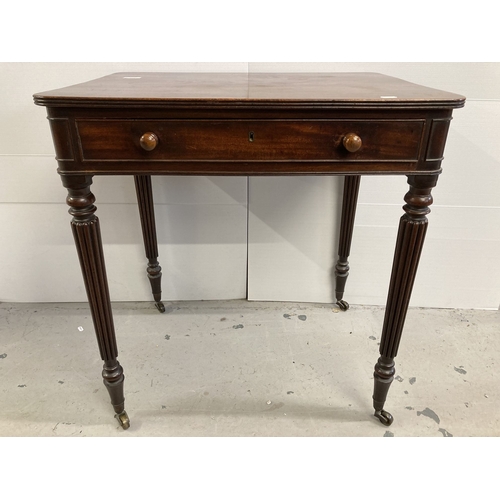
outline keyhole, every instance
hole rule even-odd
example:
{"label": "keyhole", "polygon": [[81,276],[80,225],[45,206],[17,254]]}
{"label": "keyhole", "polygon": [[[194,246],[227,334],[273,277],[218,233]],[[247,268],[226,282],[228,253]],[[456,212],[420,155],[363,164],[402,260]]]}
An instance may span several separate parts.
{"label": "keyhole", "polygon": [[250,131],[252,132],[249,132],[249,142],[253,142],[254,140],[254,132]]}

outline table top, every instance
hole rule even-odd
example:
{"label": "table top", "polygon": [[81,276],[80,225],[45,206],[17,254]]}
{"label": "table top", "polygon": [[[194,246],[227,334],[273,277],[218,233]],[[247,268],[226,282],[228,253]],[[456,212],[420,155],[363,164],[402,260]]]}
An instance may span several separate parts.
{"label": "table top", "polygon": [[116,106],[139,105],[144,106],[188,104],[233,105],[255,104],[292,105],[296,104],[345,106],[352,107],[437,107],[458,108],[464,105],[465,97],[460,95],[415,84],[396,78],[377,73],[211,73],[185,73],[136,72],[132,73],[115,73],[101,78],[60,89],[37,93],[33,96],[36,104],[46,106]]}

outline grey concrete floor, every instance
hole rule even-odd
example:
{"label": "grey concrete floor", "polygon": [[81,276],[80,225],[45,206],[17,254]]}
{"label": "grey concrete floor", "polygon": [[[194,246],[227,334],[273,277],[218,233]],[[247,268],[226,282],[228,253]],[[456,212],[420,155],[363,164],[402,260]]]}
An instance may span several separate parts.
{"label": "grey concrete floor", "polygon": [[410,309],[396,362],[397,375],[390,390],[386,407],[396,418],[391,428],[384,427],[374,418],[371,402],[374,365],[377,359],[384,310],[380,307],[352,306],[347,313],[325,304],[263,303],[242,301],[170,302],[164,315],[157,312],[151,303],[114,303],[113,307],[120,361],[125,371],[126,406],[132,425],[126,432],[119,427],[100,375],[102,367],[87,304],[0,304],[0,436],[380,436],[500,436],[499,372],[500,360],[500,311]]}

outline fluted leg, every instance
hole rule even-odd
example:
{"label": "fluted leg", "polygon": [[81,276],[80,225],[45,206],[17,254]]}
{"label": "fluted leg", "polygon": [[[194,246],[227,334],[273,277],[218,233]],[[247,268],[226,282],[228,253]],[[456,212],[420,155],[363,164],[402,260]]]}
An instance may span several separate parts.
{"label": "fluted leg", "polygon": [[355,216],[356,208],[361,176],[358,175],[354,176],[345,176],[344,185],[343,202],[341,220],[341,225],[339,243],[339,251],[338,249],[339,258],[335,267],[336,285],[336,293],[337,305],[344,311],[348,309],[349,305],[343,298],[346,281],[349,274],[349,266],[348,259],[350,252]]}
{"label": "fluted leg", "polygon": [[389,388],[395,373],[394,362],[398,349],[419,261],[427,228],[428,221],[426,216],[430,211],[429,207],[432,203],[431,189],[436,185],[437,175],[427,176],[408,176],[409,190],[405,197],[406,204],[403,208],[405,212],[400,221],[387,302],[380,346],[380,358],[375,366],[374,379],[374,393],[373,397],[375,414],[383,424],[390,425],[393,420],[392,415],[383,409]]}
{"label": "fluted leg", "polygon": [[147,273],[151,286],[153,295],[157,309],[162,313],[166,310],[161,300],[161,268],[158,261],[158,250],[152,189],[151,176],[147,175],[136,175],[134,177],[144,242],[146,256],[148,260]]}
{"label": "fluted leg", "polygon": [[62,176],[63,185],[68,189],[67,203],[70,207],[69,212],[73,217],[71,224],[84,281],[100,353],[104,366],[102,374],[104,383],[108,390],[117,417],[124,429],[129,427],[128,417],[124,409],[124,379],[123,370],[117,359],[118,353],[106,273],[99,223],[98,219],[94,214],[96,210],[94,204],[95,198],[90,189],[93,176]]}

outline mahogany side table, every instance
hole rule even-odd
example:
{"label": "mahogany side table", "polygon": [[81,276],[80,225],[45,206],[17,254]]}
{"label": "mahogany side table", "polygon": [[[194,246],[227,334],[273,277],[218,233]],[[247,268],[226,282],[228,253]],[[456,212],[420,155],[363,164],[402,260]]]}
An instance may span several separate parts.
{"label": "mahogany side table", "polygon": [[85,83],[34,95],[34,103],[46,106],[61,180],[68,192],[67,201],[72,219],[71,223],[101,357],[104,362],[102,375],[118,420],[125,430],[130,424],[124,405],[124,373],[117,359],[118,353],[95,200],[90,188],[94,175],[134,175],[148,267],[147,272],[156,306],[161,313],[165,310],[161,300],[161,269],[159,265],[151,180],[151,175],[341,175],[345,177],[338,260],[335,267],[337,304],[344,311],[350,306],[343,298],[349,268],[348,261],[361,175],[406,175],[409,184],[399,228],[380,344],[380,356],[375,366],[373,402],[376,416],[384,426],[393,423],[393,416],[383,408],[395,371],[394,359],[397,354],[412,289],[425,236],[432,189],[437,183],[453,109],[464,107],[465,97],[425,87],[376,73],[219,74],[215,73],[117,73]]}

